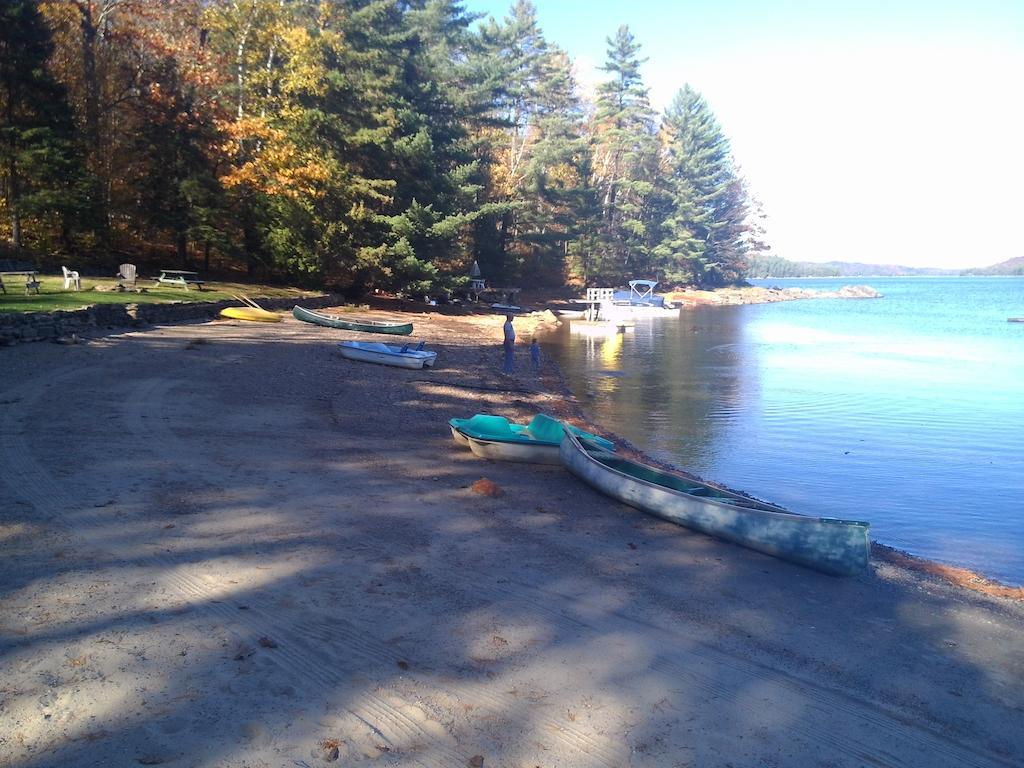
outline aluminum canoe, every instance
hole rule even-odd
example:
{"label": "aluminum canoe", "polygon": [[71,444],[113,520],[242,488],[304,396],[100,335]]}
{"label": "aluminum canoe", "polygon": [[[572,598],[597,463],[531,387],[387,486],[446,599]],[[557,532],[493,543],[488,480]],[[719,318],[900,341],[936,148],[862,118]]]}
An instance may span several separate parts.
{"label": "aluminum canoe", "polygon": [[629,460],[615,454],[585,446],[569,429],[559,449],[561,461],[571,472],[596,489],[633,507],[703,533],[832,575],[842,576],[855,575],[867,567],[869,556],[868,523],[802,515]]}

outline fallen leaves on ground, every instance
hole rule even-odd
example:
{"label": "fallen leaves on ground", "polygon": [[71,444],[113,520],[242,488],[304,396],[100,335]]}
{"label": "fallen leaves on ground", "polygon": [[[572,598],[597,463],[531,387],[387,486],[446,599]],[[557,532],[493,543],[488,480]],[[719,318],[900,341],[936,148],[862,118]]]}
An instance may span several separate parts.
{"label": "fallen leaves on ground", "polygon": [[481,478],[472,484],[470,488],[473,492],[482,495],[492,497],[498,497],[504,494],[501,488],[492,481],[485,478]]}

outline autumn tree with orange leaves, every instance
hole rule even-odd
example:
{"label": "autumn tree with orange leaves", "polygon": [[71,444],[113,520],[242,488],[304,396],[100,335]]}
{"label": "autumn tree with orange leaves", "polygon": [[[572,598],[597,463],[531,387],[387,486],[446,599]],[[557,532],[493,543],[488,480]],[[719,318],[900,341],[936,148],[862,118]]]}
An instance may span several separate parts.
{"label": "autumn tree with orange leaves", "polygon": [[[516,0],[504,19],[482,21],[455,0],[10,0],[2,6],[0,81],[0,236],[39,256],[76,252],[76,263],[116,264],[127,254],[157,266],[202,264],[205,270],[246,268],[250,274],[306,285],[437,293],[458,284],[476,259],[491,280],[560,283],[568,276],[607,282],[630,276],[729,279],[757,239],[747,235],[745,187],[728,184],[728,205],[693,209],[672,173],[687,161],[678,131],[663,130],[647,103],[633,39],[620,30],[594,105],[580,98],[569,56],[544,37],[531,2]],[[714,232],[715,247],[696,247],[700,238]],[[721,210],[728,223],[707,223]]]}

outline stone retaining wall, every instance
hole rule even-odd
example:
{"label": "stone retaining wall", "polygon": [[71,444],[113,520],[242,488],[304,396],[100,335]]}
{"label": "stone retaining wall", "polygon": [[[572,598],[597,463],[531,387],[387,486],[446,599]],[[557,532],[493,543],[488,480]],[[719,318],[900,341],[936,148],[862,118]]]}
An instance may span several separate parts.
{"label": "stone retaining wall", "polygon": [[[223,308],[239,305],[236,300],[218,302],[117,304],[99,304],[77,310],[46,312],[0,312],[0,346],[33,341],[53,340],[73,335],[93,336],[114,330],[157,324],[173,324],[182,322],[215,318]],[[289,309],[297,303],[309,308],[316,308],[341,305],[345,301],[340,295],[323,294],[309,297],[259,298],[259,304],[267,309]]]}

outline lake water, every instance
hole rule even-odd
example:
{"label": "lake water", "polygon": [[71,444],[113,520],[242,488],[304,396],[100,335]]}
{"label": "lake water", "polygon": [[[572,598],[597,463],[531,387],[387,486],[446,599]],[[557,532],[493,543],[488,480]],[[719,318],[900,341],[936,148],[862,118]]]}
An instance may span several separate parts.
{"label": "lake water", "polygon": [[611,336],[583,337],[564,327],[544,340],[549,352],[559,361],[570,387],[594,421],[660,459],[697,474],[804,513],[870,521],[873,539],[941,562],[965,566],[1015,586],[1024,584],[1024,324],[1007,323],[1008,316],[1024,316],[1024,278],[862,278],[850,280],[771,280],[759,284],[829,289],[866,283],[884,294],[884,299],[804,300],[772,304],[686,310],[677,318],[639,320],[634,331]]}

